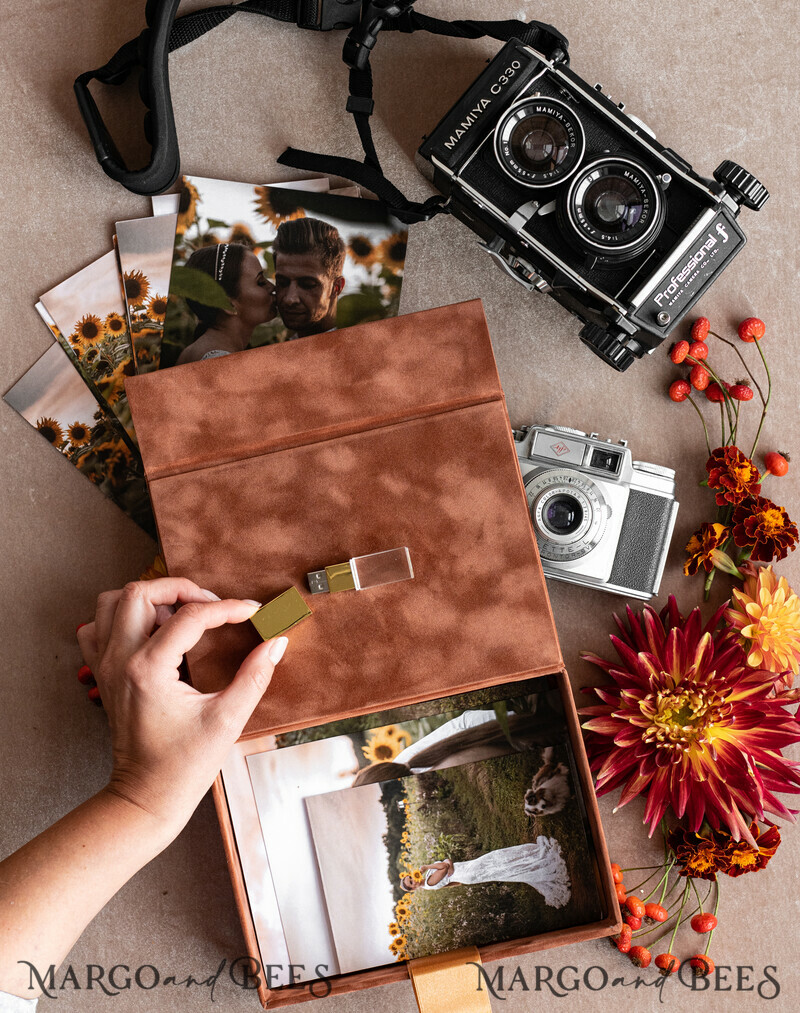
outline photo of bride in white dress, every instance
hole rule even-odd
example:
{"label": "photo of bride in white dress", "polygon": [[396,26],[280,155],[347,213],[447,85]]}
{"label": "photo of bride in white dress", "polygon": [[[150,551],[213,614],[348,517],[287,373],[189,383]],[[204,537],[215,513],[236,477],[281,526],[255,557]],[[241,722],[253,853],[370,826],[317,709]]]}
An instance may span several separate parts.
{"label": "photo of bride in white dress", "polygon": [[417,889],[436,890],[464,885],[468,886],[493,882],[522,883],[537,891],[549,907],[563,908],[571,898],[570,878],[558,841],[554,838],[540,835],[536,841],[489,852],[470,861],[453,861],[449,858],[420,867],[420,872],[425,874],[422,883],[415,882],[412,876],[404,876],[400,883],[406,890],[413,891]]}

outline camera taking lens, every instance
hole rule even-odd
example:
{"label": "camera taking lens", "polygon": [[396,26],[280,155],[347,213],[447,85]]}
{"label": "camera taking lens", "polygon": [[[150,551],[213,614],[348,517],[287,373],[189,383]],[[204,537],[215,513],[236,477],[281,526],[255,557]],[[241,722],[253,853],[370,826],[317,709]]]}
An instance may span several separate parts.
{"label": "camera taking lens", "polygon": [[664,220],[664,204],[658,184],[649,171],[631,158],[601,158],[582,168],[571,184],[561,204],[560,214],[570,237],[578,246],[595,255],[618,260],[630,259],[655,242]]}
{"label": "camera taking lens", "polygon": [[583,508],[573,496],[563,494],[555,497],[548,503],[542,518],[546,526],[555,533],[561,535],[570,534],[577,530],[583,519]]}

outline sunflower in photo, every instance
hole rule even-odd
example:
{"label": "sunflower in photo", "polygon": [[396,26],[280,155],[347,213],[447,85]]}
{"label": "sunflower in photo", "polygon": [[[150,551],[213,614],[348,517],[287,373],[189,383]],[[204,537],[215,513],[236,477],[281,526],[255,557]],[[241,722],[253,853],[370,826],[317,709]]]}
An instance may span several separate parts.
{"label": "sunflower in photo", "polygon": [[[77,330],[67,336],[67,341],[74,349],[79,350],[83,347],[83,343]],[[55,336],[58,337],[58,332],[54,331]]]}
{"label": "sunflower in photo", "polygon": [[49,442],[58,447],[64,440],[64,434],[62,429],[57,421],[49,417],[42,417],[36,422],[36,427]]}
{"label": "sunflower in photo", "polygon": [[246,223],[237,222],[232,225],[227,242],[242,245],[250,249],[257,254],[262,251],[262,247],[256,244],[255,238]]}
{"label": "sunflower in photo", "polygon": [[99,318],[91,314],[87,314],[75,324],[75,331],[82,342],[90,344],[103,336],[102,324]]}
{"label": "sunflower in photo", "polygon": [[166,315],[168,303],[166,297],[155,294],[150,299],[147,306],[147,314],[149,318],[156,321],[163,322]]}
{"label": "sunflower in photo", "polygon": [[367,744],[362,747],[362,753],[370,763],[386,762],[391,761],[407,746],[412,742],[409,733],[393,725],[380,728],[373,729],[367,732]]}
{"label": "sunflower in photo", "polygon": [[118,336],[126,331],[127,325],[124,317],[120,314],[116,312],[109,313],[104,322],[104,328],[107,335],[112,336]]}
{"label": "sunflower in photo", "polygon": [[403,270],[406,256],[408,231],[401,231],[384,240],[377,249],[377,257],[385,267],[393,271]]}
{"label": "sunflower in photo", "polygon": [[176,234],[182,236],[191,225],[196,221],[197,213],[197,205],[200,200],[198,191],[195,187],[187,178],[183,176],[180,194],[176,230]]}
{"label": "sunflower in photo", "polygon": [[352,237],[348,245],[347,252],[351,259],[356,263],[369,268],[379,260],[378,253],[378,249],[367,236],[358,234]]}
{"label": "sunflower in photo", "polygon": [[285,222],[306,216],[305,211],[297,202],[296,198],[291,191],[278,188],[273,189],[263,186],[256,186],[255,191],[256,198],[255,205],[256,209],[263,219],[276,227]]}
{"label": "sunflower in photo", "polygon": [[91,429],[83,423],[76,421],[71,424],[68,428],[67,433],[68,438],[71,444],[75,447],[81,446],[87,444],[91,439]]}
{"label": "sunflower in photo", "polygon": [[150,284],[147,278],[143,272],[138,269],[124,274],[124,287],[126,299],[130,306],[141,306],[144,304],[149,292]]}
{"label": "sunflower in photo", "polygon": [[83,358],[84,362],[89,365],[93,365],[97,361],[100,356],[100,352],[96,347],[92,347],[85,351]]}

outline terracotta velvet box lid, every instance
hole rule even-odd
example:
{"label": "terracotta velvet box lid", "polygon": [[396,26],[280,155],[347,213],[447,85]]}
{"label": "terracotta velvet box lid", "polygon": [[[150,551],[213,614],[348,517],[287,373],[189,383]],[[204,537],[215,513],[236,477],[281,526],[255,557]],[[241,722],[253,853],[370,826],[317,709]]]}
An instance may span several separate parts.
{"label": "terracotta velvet box lid", "polygon": [[[475,300],[134,377],[126,384],[168,572],[188,577],[220,595],[267,601],[292,585],[300,589],[314,614],[290,632],[290,649],[245,731],[246,737],[279,732],[564,670],[487,326],[480,301]],[[397,546],[409,547],[415,578],[360,592],[309,595],[305,575],[330,564]],[[209,632],[187,659],[192,683],[205,692],[224,687],[259,636],[249,623]],[[563,696],[598,859],[607,865],[603,838],[567,679],[563,674]],[[217,799],[246,935],[255,947],[223,791],[217,788]],[[345,976],[336,990],[358,988],[406,974],[402,966]],[[589,934],[610,932],[618,919],[610,876],[601,875],[609,918]],[[489,957],[539,948],[540,939],[484,948]],[[261,995],[276,1006],[276,992]],[[285,1002],[309,997],[297,992]]]}

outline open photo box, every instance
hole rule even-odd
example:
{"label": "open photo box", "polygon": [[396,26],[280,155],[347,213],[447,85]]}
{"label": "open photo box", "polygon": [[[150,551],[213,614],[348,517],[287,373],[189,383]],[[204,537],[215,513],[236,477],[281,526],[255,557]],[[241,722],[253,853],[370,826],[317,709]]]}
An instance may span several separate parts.
{"label": "open photo box", "polygon": [[[407,959],[472,941],[486,962],[617,932],[619,912],[580,728],[558,643],[483,309],[478,300],[335,331],[130,379],[127,385],[167,569],[224,595],[269,601],[291,586],[298,589],[314,613],[290,632],[290,647],[213,790],[248,952],[263,966],[288,968],[262,978],[261,1002],[270,1009],[313,998],[315,976],[337,993],[404,979]],[[360,770],[377,765],[380,741],[393,736],[404,752],[469,713],[471,722],[493,727],[494,752],[449,750],[451,762],[410,765],[364,789]],[[415,578],[365,590],[310,595],[306,574],[350,558],[403,545],[409,547]],[[223,689],[259,638],[251,623],[211,631],[186,659],[192,683],[204,692]],[[303,837],[309,870],[293,893],[269,868],[286,860],[277,843],[283,813]],[[431,933],[433,904],[453,923],[451,907],[478,912],[491,906],[502,915],[494,929],[476,916],[476,931],[464,936]],[[356,951],[347,949],[341,877],[359,877],[358,903],[369,928]],[[322,929],[299,961],[290,921],[296,906],[318,904],[308,931]],[[335,839],[337,819],[361,848],[361,869]],[[442,799],[456,799],[459,823],[445,822]],[[522,719],[534,721],[535,735],[519,738]],[[301,763],[299,751],[311,746],[323,752]],[[269,788],[286,799],[286,808],[275,810]]]}

